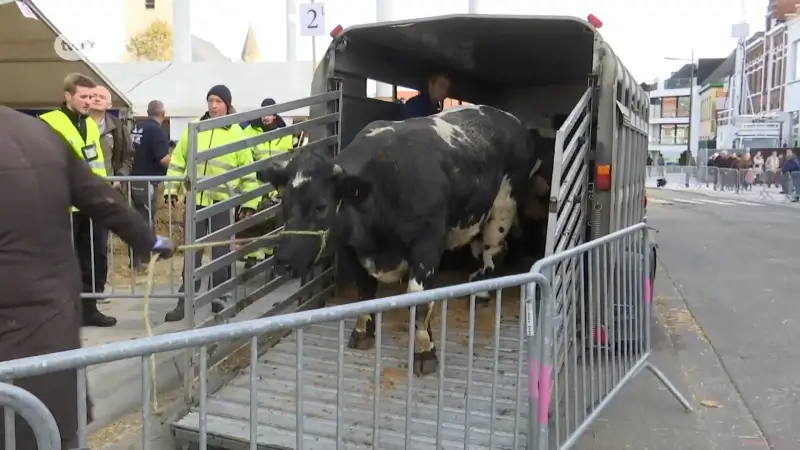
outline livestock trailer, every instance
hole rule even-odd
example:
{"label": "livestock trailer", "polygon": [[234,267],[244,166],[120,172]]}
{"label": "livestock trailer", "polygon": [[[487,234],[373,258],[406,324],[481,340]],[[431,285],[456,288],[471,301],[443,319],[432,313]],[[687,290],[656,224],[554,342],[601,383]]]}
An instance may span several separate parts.
{"label": "livestock trailer", "polygon": [[[309,143],[301,148],[324,147],[334,153],[345,147],[363,127],[374,120],[401,120],[403,104],[368,98],[367,80],[421,90],[431,74],[445,72],[453,79],[451,97],[468,103],[490,105],[514,114],[529,128],[554,142],[545,172],[550,175],[550,192],[542,227],[542,255],[553,254],[638,223],[644,219],[648,97],[594,27],[586,21],[571,17],[475,15],[452,15],[350,27],[334,38],[316,70],[310,99],[295,101],[269,111],[310,106]],[[380,414],[373,416],[371,371],[347,366],[345,381],[329,376],[337,355],[336,325],[308,327],[303,333],[305,345],[314,344],[301,368],[310,378],[304,403],[306,414],[302,441],[306,449],[330,449],[342,438],[346,448],[373,448],[378,438],[372,435],[373,421],[382,420],[381,449],[403,448],[409,438],[414,448],[435,448],[437,436],[443,448],[463,448],[465,406],[455,387],[436,417],[436,404],[426,406],[429,415],[404,428],[404,396],[385,393]],[[259,410],[258,430],[253,430],[260,448],[297,448],[295,395],[289,394],[298,371],[295,362],[296,332],[274,338],[256,367],[249,367],[215,384],[223,386],[208,398],[206,431],[209,445],[232,449],[247,448],[251,439],[249,397],[245,387],[254,374],[259,378],[256,399],[266,405]],[[492,436],[470,441],[469,449],[488,448],[490,440],[498,448],[524,448],[525,438],[512,413],[495,417]],[[501,377],[482,377],[478,384],[487,397],[490,390],[512,410],[528,413],[509,388],[522,380],[509,378],[516,372],[516,361],[505,361]],[[199,410],[193,407],[188,414],[172,424],[177,441],[190,445],[198,442]],[[414,379],[415,399],[422,405],[457,381],[458,375],[440,387],[436,377]],[[448,351],[457,355],[447,366],[451,374],[465,374],[465,340],[456,333],[448,343]],[[502,321],[500,333],[506,348],[520,348],[519,317]],[[337,413],[337,383],[343,383],[347,390],[346,426],[337,426]],[[400,342],[408,333],[386,329],[383,340]],[[565,295],[568,278],[551,280],[556,295]],[[337,276],[328,276],[317,292],[331,293]],[[402,359],[405,350],[391,346],[386,352]],[[476,401],[471,407],[478,416],[486,402]],[[578,266],[563,272],[582,278]],[[443,438],[437,434],[437,422],[442,423]],[[369,360],[371,354],[362,353],[355,357]],[[477,358],[487,349],[475,349]]]}

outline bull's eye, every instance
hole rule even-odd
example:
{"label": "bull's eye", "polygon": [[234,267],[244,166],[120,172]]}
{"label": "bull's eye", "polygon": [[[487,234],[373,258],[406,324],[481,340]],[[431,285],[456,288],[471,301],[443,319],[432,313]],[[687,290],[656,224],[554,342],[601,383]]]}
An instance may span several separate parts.
{"label": "bull's eye", "polygon": [[316,209],[317,213],[322,214],[324,214],[325,213],[327,209],[327,205],[325,204],[318,204],[315,209]]}

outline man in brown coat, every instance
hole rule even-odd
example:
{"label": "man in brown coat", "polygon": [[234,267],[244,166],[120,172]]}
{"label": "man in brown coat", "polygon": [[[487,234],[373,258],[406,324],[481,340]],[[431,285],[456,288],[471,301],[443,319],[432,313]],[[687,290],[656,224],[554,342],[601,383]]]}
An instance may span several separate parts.
{"label": "man in brown coat", "polygon": [[[106,87],[99,85],[93,90],[93,96],[89,114],[99,127],[101,136],[101,145],[104,152],[107,172],[115,176],[130,176],[133,167],[134,153],[130,131],[121,120],[108,112],[112,105],[110,92]],[[119,187],[120,183],[114,182],[115,187]]]}
{"label": "man in brown coat", "polygon": [[[66,140],[43,121],[0,106],[0,186],[8,195],[0,195],[0,283],[3,293],[0,297],[0,361],[40,355],[79,348],[82,317],[80,295],[82,289],[78,262],[71,242],[70,207],[74,206],[141,252],[154,252],[165,258],[173,255],[174,249],[166,239],[156,237],[137,212],[128,206],[123,196],[100,177],[93,174],[88,164],[79,158]],[[14,381],[14,384],[29,391],[43,401],[57,421],[65,448],[74,448],[77,428],[77,371],[71,370]],[[16,435],[17,449],[24,450],[37,448],[29,427],[18,417]]]}

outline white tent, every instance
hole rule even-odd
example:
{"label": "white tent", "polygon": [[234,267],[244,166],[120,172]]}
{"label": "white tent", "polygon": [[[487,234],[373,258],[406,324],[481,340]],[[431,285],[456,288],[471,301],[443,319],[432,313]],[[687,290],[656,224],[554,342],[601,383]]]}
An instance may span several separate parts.
{"label": "white tent", "polygon": [[56,53],[55,44],[61,34],[55,27],[30,0],[0,0],[0,104],[20,109],[54,108],[62,102],[62,82],[69,73],[79,72],[89,76],[110,89],[116,109],[129,109],[130,101],[113,86],[94,65],[79,54],[75,56],[76,61],[65,60]]}

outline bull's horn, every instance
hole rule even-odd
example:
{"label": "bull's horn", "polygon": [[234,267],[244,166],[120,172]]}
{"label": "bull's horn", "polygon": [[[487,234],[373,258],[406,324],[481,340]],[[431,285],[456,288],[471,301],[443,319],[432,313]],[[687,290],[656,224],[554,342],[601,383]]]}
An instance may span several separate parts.
{"label": "bull's horn", "polygon": [[333,167],[333,174],[335,175],[339,175],[343,173],[343,171],[342,167],[337,164],[334,164]]}

